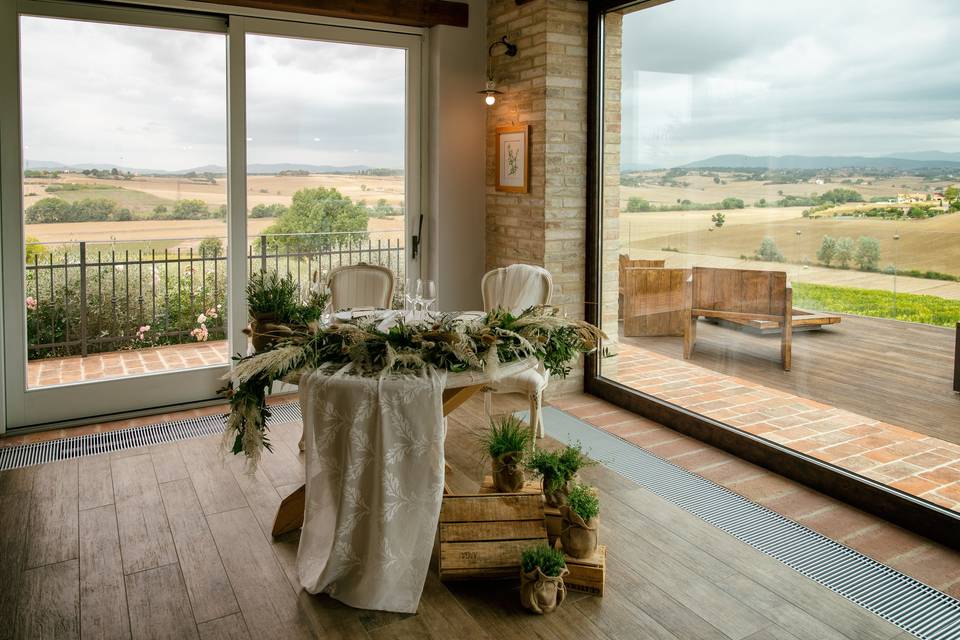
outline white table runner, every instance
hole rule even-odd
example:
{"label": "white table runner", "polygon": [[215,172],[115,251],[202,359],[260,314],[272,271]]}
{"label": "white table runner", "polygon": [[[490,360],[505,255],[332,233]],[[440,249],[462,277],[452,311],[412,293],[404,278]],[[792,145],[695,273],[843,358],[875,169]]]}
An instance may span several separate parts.
{"label": "white table runner", "polygon": [[442,412],[442,397],[447,375],[435,370],[418,375],[361,377],[342,371],[332,375],[315,371],[300,378],[300,399],[305,425],[306,447],[306,506],[297,562],[301,584],[310,594],[323,592],[353,607],[410,613],[416,612],[429,565],[443,493],[445,424]]}

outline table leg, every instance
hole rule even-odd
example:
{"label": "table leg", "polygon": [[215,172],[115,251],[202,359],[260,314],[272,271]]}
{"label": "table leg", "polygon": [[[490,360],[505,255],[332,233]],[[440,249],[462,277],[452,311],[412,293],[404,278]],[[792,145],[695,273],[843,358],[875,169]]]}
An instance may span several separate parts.
{"label": "table leg", "polygon": [[[272,529],[272,535],[276,537],[288,532],[301,528],[303,524],[305,505],[305,484],[282,500],[277,512]],[[443,395],[443,416],[445,417],[483,389],[483,384],[444,390]]]}

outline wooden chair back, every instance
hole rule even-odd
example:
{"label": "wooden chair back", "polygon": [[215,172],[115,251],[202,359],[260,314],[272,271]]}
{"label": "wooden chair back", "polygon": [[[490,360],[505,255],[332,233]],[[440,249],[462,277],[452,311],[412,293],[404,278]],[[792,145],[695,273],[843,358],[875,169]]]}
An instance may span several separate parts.
{"label": "wooden chair back", "polygon": [[358,263],[358,264],[334,268],[329,274],[328,285],[331,292],[331,306],[334,311],[368,307],[373,308],[390,308],[395,284],[393,271],[383,266]]}

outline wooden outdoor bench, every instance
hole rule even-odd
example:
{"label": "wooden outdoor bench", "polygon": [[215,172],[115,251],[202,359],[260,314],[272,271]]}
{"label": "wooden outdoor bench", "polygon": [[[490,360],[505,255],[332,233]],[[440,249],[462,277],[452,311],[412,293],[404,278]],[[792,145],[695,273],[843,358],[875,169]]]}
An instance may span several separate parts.
{"label": "wooden outdoor bench", "polygon": [[687,314],[684,330],[684,359],[690,359],[695,345],[697,320],[701,317],[727,321],[742,325],[757,322],[776,323],[781,326],[781,357],[784,371],[791,369],[793,321],[792,290],[783,271],[765,271],[742,269],[727,269],[694,267],[689,280]]}

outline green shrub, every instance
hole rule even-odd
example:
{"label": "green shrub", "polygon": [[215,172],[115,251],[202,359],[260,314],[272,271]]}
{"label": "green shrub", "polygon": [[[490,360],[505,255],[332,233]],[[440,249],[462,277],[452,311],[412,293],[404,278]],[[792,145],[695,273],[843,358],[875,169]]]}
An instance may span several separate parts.
{"label": "green shrub", "polygon": [[507,453],[525,453],[530,447],[533,441],[533,434],[529,426],[514,414],[509,414],[498,418],[491,419],[489,430],[480,436],[481,443],[487,455],[494,459],[498,458]]}
{"label": "green shrub", "polygon": [[876,271],[880,260],[880,246],[879,241],[871,237],[862,236],[858,239],[856,248],[855,259],[861,270],[866,271]]}
{"label": "green shrub", "polygon": [[200,256],[207,258],[213,258],[221,256],[223,253],[223,245],[221,239],[217,237],[205,237],[200,243],[198,249]]}
{"label": "green shrub", "polygon": [[550,451],[538,448],[531,454],[526,464],[528,470],[543,478],[546,484],[544,488],[548,492],[555,492],[572,479],[579,470],[594,463],[583,453],[581,444],[578,442],[557,451]]}
{"label": "green shrub", "polygon": [[851,238],[844,237],[837,240],[835,252],[835,256],[841,268],[847,269],[850,262],[853,258],[854,254],[854,244]]}
{"label": "green shrub", "polygon": [[284,205],[279,203],[275,203],[271,204],[259,204],[253,207],[250,213],[250,218],[273,218],[280,217],[288,208]]}
{"label": "green shrub", "polygon": [[599,515],[600,508],[598,495],[595,489],[588,485],[577,483],[572,488],[567,499],[567,503],[570,509],[576,513],[585,521],[587,521]]}
{"label": "green shrub", "polygon": [[278,272],[268,271],[251,273],[246,289],[248,307],[250,314],[276,314],[278,322],[291,322],[298,315],[299,301],[299,288],[291,275],[281,276]]}
{"label": "green shrub", "polygon": [[824,236],[820,247],[817,253],[818,260],[824,265],[829,266],[836,253],[837,247],[837,241],[830,236]]}
{"label": "green shrub", "polygon": [[760,248],[757,250],[756,257],[761,260],[771,262],[784,262],[785,260],[783,255],[777,247],[773,238],[769,237],[765,237],[761,242]]}
{"label": "green shrub", "polygon": [[566,566],[563,552],[557,549],[554,549],[544,543],[527,549],[522,552],[520,561],[521,567],[524,573],[528,573],[539,567],[541,572],[545,575],[551,577],[556,577],[561,575]]}
{"label": "green shrub", "polygon": [[647,200],[637,196],[633,196],[628,199],[626,210],[628,212],[642,212],[651,211],[653,208]]}

